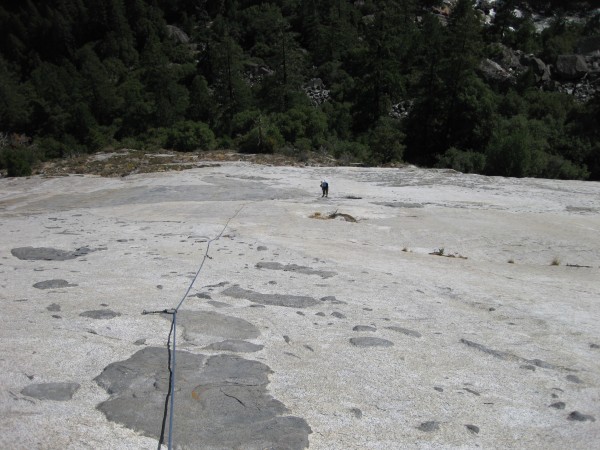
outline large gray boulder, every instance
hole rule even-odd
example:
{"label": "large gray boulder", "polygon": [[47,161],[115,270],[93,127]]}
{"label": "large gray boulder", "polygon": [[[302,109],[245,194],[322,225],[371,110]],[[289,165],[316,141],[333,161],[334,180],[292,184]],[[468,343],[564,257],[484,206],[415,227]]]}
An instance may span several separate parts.
{"label": "large gray boulder", "polygon": [[582,78],[585,74],[589,72],[589,68],[583,56],[581,55],[559,55],[554,69],[555,75],[559,78],[566,80],[573,80]]}

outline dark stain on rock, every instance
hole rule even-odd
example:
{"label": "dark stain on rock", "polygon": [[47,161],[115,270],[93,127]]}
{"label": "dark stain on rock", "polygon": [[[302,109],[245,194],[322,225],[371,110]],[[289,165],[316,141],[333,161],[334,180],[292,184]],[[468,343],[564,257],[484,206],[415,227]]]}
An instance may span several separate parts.
{"label": "dark stain on rock", "polygon": [[310,346],[306,344],[305,343],[304,348],[305,348],[312,352],[314,352],[314,349]]}
{"label": "dark stain on rock", "polygon": [[335,305],[343,304],[347,304],[347,302],[339,300],[334,296],[324,296],[326,297],[322,297],[320,300],[324,302],[329,302],[332,304],[337,304]]}
{"label": "dark stain on rock", "polygon": [[593,416],[589,415],[583,414],[577,411],[572,411],[567,418],[568,420],[575,421],[590,421],[595,422],[595,418]]}
{"label": "dark stain on rock", "polygon": [[121,315],[120,313],[113,311],[109,309],[105,309],[101,310],[96,310],[86,311],[78,315],[84,317],[88,317],[94,319],[102,320],[107,319],[111,319]]}
{"label": "dark stain on rock", "polygon": [[374,332],[378,330],[376,328],[372,326],[361,325],[357,325],[353,327],[353,331],[362,332]]}
{"label": "dark stain on rock", "polygon": [[564,402],[556,402],[549,405],[549,406],[553,408],[561,410],[565,409],[566,405]]}
{"label": "dark stain on rock", "polygon": [[335,311],[331,313],[331,316],[335,317],[339,319],[345,319],[346,317],[345,315],[340,312],[336,311]]}
{"label": "dark stain on rock", "polygon": [[51,248],[40,247],[36,248],[32,247],[19,247],[11,250],[11,254],[21,260],[34,260],[57,261],[61,261],[74,259],[96,251],[87,247],[82,247],[72,251],[67,251]]}
{"label": "dark stain on rock", "polygon": [[390,326],[385,328],[404,334],[408,336],[419,338],[422,336],[419,332],[401,327],[397,326]]}
{"label": "dark stain on rock", "polygon": [[291,264],[283,265],[277,262],[259,262],[254,266],[259,269],[280,270],[288,272],[292,272],[299,273],[307,275],[317,275],[323,278],[330,278],[336,275],[336,272],[330,271],[325,271],[312,269],[306,266],[300,266],[295,264]]}
{"label": "dark stain on rock", "polygon": [[78,285],[74,284],[71,284],[67,281],[62,279],[55,279],[51,280],[47,280],[33,284],[33,287],[39,289],[51,289],[69,287],[74,287]]}
{"label": "dark stain on rock", "polygon": [[[270,396],[267,391],[268,375],[272,372],[269,367],[259,362],[247,360],[234,355],[217,355],[209,357],[182,351],[176,351],[176,379],[177,385],[173,435],[173,448],[198,448],[200,443],[203,448],[235,448],[247,446],[253,448],[303,449],[308,447],[308,436],[312,431],[304,419],[287,415],[288,411],[284,404]],[[161,428],[165,398],[169,385],[168,353],[165,348],[147,347],[137,352],[128,360],[112,363],[94,380],[112,396],[106,401],[96,406],[109,420],[123,425],[151,438],[158,439]]]}
{"label": "dark stain on rock", "polygon": [[466,391],[476,396],[480,396],[480,393],[474,390],[467,388],[462,388]]}
{"label": "dark stain on rock", "polygon": [[465,425],[465,427],[471,432],[475,434],[478,434],[480,430],[478,426],[473,425],[469,424]]}
{"label": "dark stain on rock", "polygon": [[358,408],[351,408],[350,411],[357,419],[361,419],[363,415],[362,411]]}
{"label": "dark stain on rock", "polygon": [[190,296],[191,297],[195,297],[201,299],[207,299],[209,300],[213,298],[207,293],[198,293]]}
{"label": "dark stain on rock", "polygon": [[580,378],[575,375],[574,375],[571,374],[566,376],[566,379],[571,382],[578,384],[583,384],[583,382]]}
{"label": "dark stain on rock", "polygon": [[390,347],[394,345],[391,341],[385,339],[372,337],[357,337],[353,338],[350,338],[350,343],[355,346],[360,347]]}
{"label": "dark stain on rock", "polygon": [[59,304],[53,303],[46,307],[47,310],[51,312],[57,312],[61,311],[61,307]]}
{"label": "dark stain on rock", "polygon": [[459,339],[461,343],[502,360],[531,364],[537,367],[556,370],[567,370],[561,367],[544,361],[539,359],[531,359],[531,360],[523,358],[508,352],[492,349],[481,344],[464,339]]}
{"label": "dark stain on rock", "polygon": [[[177,313],[177,324],[183,328],[183,339],[189,342],[199,345],[205,341],[205,336],[211,336],[220,337],[226,339],[237,339],[241,340],[250,339],[254,339],[260,336],[260,332],[256,326],[246,320],[232,316],[225,315],[214,311],[189,311],[185,310]],[[161,316],[170,321],[173,316],[165,314]]]}
{"label": "dark stain on rock", "polygon": [[323,312],[317,312],[315,315],[323,317],[324,317],[327,315]]}
{"label": "dark stain on rock", "polygon": [[252,302],[261,304],[297,308],[304,308],[316,305],[318,301],[312,297],[291,295],[287,294],[263,294],[241,288],[239,285],[234,285],[221,292],[225,295],[233,298],[246,299]]}
{"label": "dark stain on rock", "polygon": [[439,422],[435,421],[428,421],[420,424],[418,428],[421,431],[427,432],[431,432],[439,430]]}
{"label": "dark stain on rock", "polygon": [[216,301],[208,301],[210,302],[206,302],[216,308],[223,308],[232,307],[228,303]]}
{"label": "dark stain on rock", "polygon": [[33,384],[26,387],[21,391],[21,394],[40,400],[65,401],[71,400],[73,396],[80,386],[78,383],[57,382],[53,383],[45,383]]}

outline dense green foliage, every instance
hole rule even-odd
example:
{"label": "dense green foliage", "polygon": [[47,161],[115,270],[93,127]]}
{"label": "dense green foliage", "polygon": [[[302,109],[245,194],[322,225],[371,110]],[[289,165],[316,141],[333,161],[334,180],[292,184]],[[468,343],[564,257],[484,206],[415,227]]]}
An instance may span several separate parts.
{"label": "dense green foliage", "polygon": [[[569,23],[560,16],[546,30],[537,34],[529,16],[517,17],[511,13],[518,1],[504,0],[493,25],[485,28],[469,0],[459,0],[446,26],[431,11],[440,1],[392,0],[366,0],[358,3],[339,0],[230,0],[215,2],[187,0],[10,0],[0,4],[0,167],[12,175],[28,175],[35,159],[63,157],[119,145],[145,149],[168,148],[184,151],[230,148],[253,153],[290,152],[300,155],[310,150],[328,153],[344,163],[386,164],[401,161],[497,175],[600,179],[600,97],[581,105],[565,94],[542,91],[531,76],[525,76],[513,87],[490,85],[478,74],[479,61],[494,54],[496,41],[552,61],[560,54],[572,53],[580,37],[600,34],[598,16],[587,24]],[[305,92],[308,81],[319,77],[329,92],[325,102],[312,102]],[[573,2],[547,0],[534,3],[567,9]],[[399,105],[409,105],[408,114],[390,114]]]}

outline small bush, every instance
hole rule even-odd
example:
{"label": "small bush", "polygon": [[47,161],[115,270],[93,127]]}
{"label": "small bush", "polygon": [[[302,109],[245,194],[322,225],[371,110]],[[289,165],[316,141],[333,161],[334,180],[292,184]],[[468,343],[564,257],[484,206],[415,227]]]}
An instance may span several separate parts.
{"label": "small bush", "polygon": [[483,154],[471,151],[465,151],[452,147],[439,157],[436,167],[441,168],[450,168],[463,173],[482,173],[485,167],[486,158]]}
{"label": "small bush", "polygon": [[561,263],[559,258],[557,257],[556,257],[552,260],[551,265],[554,266],[559,266],[560,264]]}
{"label": "small bush", "polygon": [[0,151],[0,169],[6,170],[8,177],[15,177],[28,176],[32,174],[32,166],[36,161],[38,159],[34,148],[30,147],[15,147],[17,148],[6,147]]}
{"label": "small bush", "polygon": [[182,121],[177,123],[168,131],[167,138],[167,146],[179,151],[187,152],[197,150],[210,150],[214,148],[216,143],[214,134],[207,124],[202,122]]}

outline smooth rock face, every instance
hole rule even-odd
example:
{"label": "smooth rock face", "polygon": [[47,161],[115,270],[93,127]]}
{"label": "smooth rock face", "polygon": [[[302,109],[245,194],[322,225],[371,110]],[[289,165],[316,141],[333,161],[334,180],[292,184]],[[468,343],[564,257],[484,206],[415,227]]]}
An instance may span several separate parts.
{"label": "smooth rock face", "polygon": [[[246,360],[235,356],[221,355],[208,357],[177,350],[175,381],[176,385],[175,402],[177,408],[173,420],[173,447],[195,449],[223,449],[240,448],[257,450],[269,448],[303,449],[308,447],[308,436],[312,430],[302,418],[286,415],[287,408],[267,393],[269,367],[259,362]],[[110,420],[121,424],[147,436],[159,439],[161,431],[165,399],[169,385],[168,356],[165,348],[149,347],[139,351],[127,360],[111,364],[94,380],[111,394],[111,398],[99,404],[98,408]],[[169,433],[167,420],[165,436]]]}
{"label": "smooth rock face", "polygon": [[[187,296],[178,314],[174,449],[256,448],[285,449],[297,444],[315,450],[438,448],[592,449],[598,447],[600,382],[600,282],[600,182],[491,177],[407,166],[390,168],[266,166],[240,161],[182,171],[107,178],[87,176],[0,178],[0,300],[2,304],[0,340],[0,448],[157,449],[169,380],[166,353],[171,321],[143,311],[167,311]],[[51,381],[81,383],[81,388],[65,403],[25,396],[31,384]],[[70,252],[83,246],[99,251],[70,260],[21,259],[10,251],[28,246]],[[326,216],[337,210],[361,219],[355,223],[310,218],[316,211]],[[105,381],[111,393],[91,381],[115,361],[122,365]],[[33,283],[61,279],[80,286],[45,290],[32,287]],[[159,348],[156,362],[150,368],[151,352],[132,364],[131,355],[149,347]],[[331,278],[292,270],[287,265],[336,272]],[[322,200],[318,182],[323,175],[335,189]],[[430,255],[443,246],[446,255],[463,255],[466,259]],[[210,238],[211,245],[201,273],[195,277]],[[258,268],[267,261],[282,264]],[[95,408],[102,401],[105,415]]]}
{"label": "smooth rock face", "polygon": [[33,384],[26,387],[21,391],[21,394],[41,400],[66,401],[71,400],[76,391],[80,388],[80,384],[76,383],[58,382],[54,383],[45,383]]}

